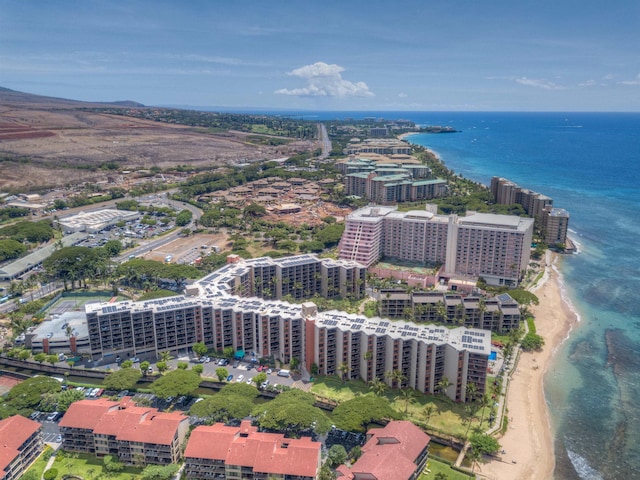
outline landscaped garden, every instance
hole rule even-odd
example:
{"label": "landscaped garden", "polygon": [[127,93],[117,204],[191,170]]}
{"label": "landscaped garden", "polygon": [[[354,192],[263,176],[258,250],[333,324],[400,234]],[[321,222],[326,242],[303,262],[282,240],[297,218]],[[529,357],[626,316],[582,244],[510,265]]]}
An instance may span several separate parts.
{"label": "landscaped garden", "polygon": [[[469,413],[468,404],[459,404],[452,401],[443,395],[427,395],[413,389],[394,389],[386,388],[381,396],[388,399],[393,409],[409,420],[426,428],[431,431],[460,438],[464,438],[481,424],[484,431],[488,428],[488,417],[490,413],[490,407],[479,408],[473,416]],[[360,395],[375,395],[368,384],[360,380],[353,380],[345,382],[334,376],[321,376],[315,378],[310,391],[319,398],[340,403]]]}

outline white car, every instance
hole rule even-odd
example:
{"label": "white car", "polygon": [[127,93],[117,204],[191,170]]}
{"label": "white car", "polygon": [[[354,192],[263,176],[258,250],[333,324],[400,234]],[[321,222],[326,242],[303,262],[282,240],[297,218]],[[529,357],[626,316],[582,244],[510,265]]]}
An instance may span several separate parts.
{"label": "white car", "polygon": [[252,378],[248,378],[246,381],[247,384],[250,385],[251,385],[253,380]]}
{"label": "white car", "polygon": [[243,382],[245,377],[243,376],[245,375],[239,375],[237,378],[237,382],[239,383]]}

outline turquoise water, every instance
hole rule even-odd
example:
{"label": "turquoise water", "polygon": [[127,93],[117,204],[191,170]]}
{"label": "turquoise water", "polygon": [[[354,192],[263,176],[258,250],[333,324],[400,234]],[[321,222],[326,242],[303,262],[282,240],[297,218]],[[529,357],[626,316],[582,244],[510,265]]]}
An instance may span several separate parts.
{"label": "turquoise water", "polygon": [[488,184],[492,176],[502,176],[553,198],[555,206],[567,209],[571,213],[570,235],[579,245],[580,253],[563,258],[560,267],[565,286],[564,294],[579,316],[580,322],[560,348],[545,378],[545,391],[555,431],[556,479],[623,479],[640,478],[640,337],[640,184],[640,114],[590,113],[326,112],[304,115],[314,120],[373,117],[410,119],[421,125],[451,125],[461,132],[450,134],[423,134],[412,136],[410,141],[428,147],[438,153],[448,167],[468,178]]}
{"label": "turquoise water", "polygon": [[555,479],[619,479],[640,478],[640,366],[640,252],[638,247],[640,192],[640,114],[532,113],[522,114],[488,113],[422,114],[410,118],[421,123],[451,125],[462,132],[454,134],[412,136],[411,141],[435,150],[448,166],[466,177],[486,183],[496,174],[552,197],[556,206],[566,208],[571,213],[570,236],[578,242],[581,253],[564,258],[560,267],[565,286],[565,294],[582,320],[557,353],[545,379],[545,392],[554,424],[557,464]]}
{"label": "turquoise water", "polygon": [[497,352],[493,351],[491,351],[491,353],[488,358],[491,361],[493,361],[497,359]]}

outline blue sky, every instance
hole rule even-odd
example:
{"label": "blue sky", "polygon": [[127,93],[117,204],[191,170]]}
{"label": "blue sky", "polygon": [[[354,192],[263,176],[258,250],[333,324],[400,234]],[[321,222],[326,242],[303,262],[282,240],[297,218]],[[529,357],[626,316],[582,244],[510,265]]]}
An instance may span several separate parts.
{"label": "blue sky", "polygon": [[640,111],[640,2],[627,0],[593,2],[573,0],[403,1],[366,1],[332,0],[322,2],[266,1],[132,1],[0,0],[0,87],[44,95],[90,101],[134,100],[149,105],[211,106],[252,109],[496,111]]}

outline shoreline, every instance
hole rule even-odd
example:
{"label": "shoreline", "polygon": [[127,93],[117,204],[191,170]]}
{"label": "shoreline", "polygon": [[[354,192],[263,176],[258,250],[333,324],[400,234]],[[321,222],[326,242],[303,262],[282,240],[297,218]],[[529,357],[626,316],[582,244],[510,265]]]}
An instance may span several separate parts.
{"label": "shoreline", "polygon": [[553,478],[555,463],[553,432],[547,403],[544,392],[544,377],[560,345],[567,339],[572,328],[579,322],[579,318],[565,299],[559,270],[555,267],[560,257],[548,254],[544,276],[532,290],[539,297],[539,305],[530,307],[535,318],[536,332],[544,338],[545,344],[541,352],[520,352],[517,365],[511,373],[506,400],[508,412],[508,428],[505,434],[498,439],[505,453],[500,460],[493,460],[480,464],[479,477],[494,480],[527,480],[533,478]]}

